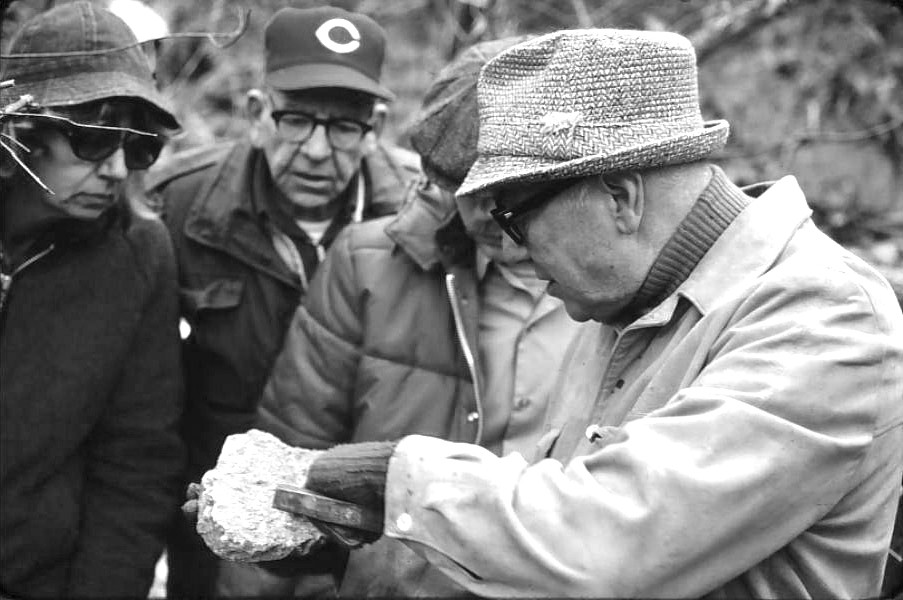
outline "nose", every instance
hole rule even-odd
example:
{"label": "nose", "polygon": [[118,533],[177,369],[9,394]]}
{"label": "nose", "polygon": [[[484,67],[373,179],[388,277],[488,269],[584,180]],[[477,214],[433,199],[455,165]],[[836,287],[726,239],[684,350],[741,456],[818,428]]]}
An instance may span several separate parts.
{"label": "nose", "polygon": [[312,161],[321,161],[325,160],[331,156],[332,150],[331,146],[327,137],[325,125],[317,124],[312,132],[310,137],[303,145],[302,149],[305,155]]}
{"label": "nose", "polygon": [[125,156],[123,148],[120,147],[110,156],[102,161],[98,170],[99,175],[107,179],[116,180],[124,180],[128,174],[128,170],[125,163]]}

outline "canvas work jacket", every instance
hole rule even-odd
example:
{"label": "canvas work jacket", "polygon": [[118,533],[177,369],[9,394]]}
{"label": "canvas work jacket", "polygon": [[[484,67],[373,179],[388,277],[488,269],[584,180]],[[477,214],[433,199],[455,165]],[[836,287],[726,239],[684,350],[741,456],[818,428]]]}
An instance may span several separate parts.
{"label": "canvas work jacket", "polygon": [[[429,185],[409,187],[408,200],[398,215],[347,227],[335,242],[296,315],[262,398],[258,426],[290,444],[310,448],[327,448],[339,443],[395,439],[415,433],[483,445],[499,453],[506,430],[492,425],[512,414],[512,399],[484,397],[485,366],[479,351],[479,318],[481,301],[474,263],[475,246],[465,232],[452,197]],[[377,543],[352,552],[339,593],[347,597],[379,596],[384,597],[458,595],[466,592],[397,541],[384,538]],[[555,374],[565,349],[580,325],[569,319],[561,302],[543,294],[518,343],[541,344],[545,350],[541,363],[523,367]],[[554,376],[537,392],[544,404]]]}
{"label": "canvas work jacket", "polygon": [[796,180],[788,176],[751,202],[715,243],[683,284],[655,308],[622,329],[602,326],[582,330],[569,351],[534,465],[515,454],[500,459],[478,447],[418,436],[403,438],[389,464],[384,532],[422,554],[468,590],[483,596],[780,598],[873,597],[878,595],[900,489],[903,449],[903,318],[890,286],[877,272],[817,231]]}
{"label": "canvas work jacket", "polygon": [[[245,142],[192,150],[169,161],[168,166],[153,173],[150,184],[151,193],[162,199],[164,218],[172,235],[178,265],[182,318],[191,329],[183,343],[187,394],[183,430],[189,449],[188,481],[199,481],[205,471],[213,467],[226,436],[247,430],[253,423],[259,399],[290,321],[304,293],[301,276],[290,268],[274,246],[270,228],[261,219],[259,206],[252,205],[253,168],[260,155]],[[381,146],[362,160],[361,173],[365,180],[364,220],[394,213],[400,205],[407,182],[419,176],[419,162],[413,153],[397,148]]]}

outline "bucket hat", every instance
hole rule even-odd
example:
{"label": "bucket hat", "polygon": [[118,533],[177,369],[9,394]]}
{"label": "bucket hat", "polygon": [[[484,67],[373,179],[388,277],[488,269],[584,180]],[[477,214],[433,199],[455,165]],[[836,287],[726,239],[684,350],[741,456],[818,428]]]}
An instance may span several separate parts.
{"label": "bucket hat", "polygon": [[432,181],[444,188],[454,190],[460,186],[477,156],[478,124],[477,83],[480,71],[487,61],[502,51],[530,38],[532,36],[520,36],[481,42],[465,49],[440,72],[424,95],[422,106],[409,130],[411,145],[420,156],[423,170]]}
{"label": "bucket hat", "polygon": [[562,30],[519,44],[490,60],[482,70],[478,84],[479,122],[478,157],[457,194],[467,194],[499,185],[568,178],[689,162],[703,158],[724,145],[728,136],[729,124],[723,120],[704,122],[700,114],[695,51],[688,39],[675,33],[606,29]]}
{"label": "bucket hat", "polygon": [[391,101],[395,96],[379,82],[384,59],[386,39],[384,30],[368,16],[334,7],[325,6],[305,9],[286,7],[276,12],[265,25],[265,80],[268,85],[280,90],[297,90],[327,87],[338,87],[357,91]]}
{"label": "bucket hat", "polygon": [[31,94],[38,105],[50,107],[70,106],[111,97],[128,97],[144,101],[157,113],[163,126],[176,130],[179,125],[171,109],[158,91],[147,59],[128,25],[113,13],[84,0],[62,5],[37,15],[22,25],[11,41],[0,70],[0,80],[15,79],[15,85],[0,91],[0,104],[9,104],[25,94]]}

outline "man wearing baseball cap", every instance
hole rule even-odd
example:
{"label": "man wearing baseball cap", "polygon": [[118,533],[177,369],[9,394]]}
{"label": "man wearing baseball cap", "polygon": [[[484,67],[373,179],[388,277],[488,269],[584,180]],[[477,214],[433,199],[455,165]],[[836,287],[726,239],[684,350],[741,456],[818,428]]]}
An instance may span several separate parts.
{"label": "man wearing baseball cap", "polygon": [[[265,74],[261,88],[248,92],[249,139],[190,151],[174,157],[153,176],[152,192],[159,195],[176,248],[182,301],[183,330],[187,397],[183,433],[190,452],[186,485],[214,466],[225,437],[248,429],[255,417],[258,400],[291,319],[327,248],[346,224],[394,213],[408,181],[420,175],[416,154],[378,143],[382,105],[393,97],[380,81],[385,52],[385,31],[367,16],[331,7],[307,9],[284,8],[275,13],[264,28]],[[171,597],[212,596],[219,562],[187,524],[179,523],[169,545],[169,593]]]}
{"label": "man wearing baseball cap", "polygon": [[493,193],[496,222],[529,253],[538,274],[575,320],[597,322],[577,333],[552,393],[545,431],[532,464],[516,453],[500,458],[480,447],[422,436],[334,447],[312,462],[306,486],[314,492],[370,506],[383,514],[383,534],[404,542],[477,596],[799,598],[878,597],[900,491],[903,446],[903,314],[886,279],[815,229],[802,191],[794,178],[740,190],[708,158],[727,141],[727,122],[703,120],[700,115],[695,54],[689,40],[672,33],[593,29],[555,32],[508,49],[485,65],[478,86],[480,113],[479,156],[457,194]]}

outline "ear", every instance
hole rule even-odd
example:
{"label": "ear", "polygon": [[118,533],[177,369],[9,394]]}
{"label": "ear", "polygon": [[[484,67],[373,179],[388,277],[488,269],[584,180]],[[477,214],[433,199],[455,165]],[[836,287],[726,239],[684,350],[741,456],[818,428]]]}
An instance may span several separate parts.
{"label": "ear", "polygon": [[645,191],[643,179],[640,173],[632,171],[604,175],[600,177],[602,187],[611,197],[610,209],[616,226],[619,232],[628,235],[636,233],[639,229],[645,209]]}
{"label": "ear", "polygon": [[372,131],[376,136],[380,136],[384,129],[388,112],[388,107],[384,102],[378,101],[374,104],[373,113],[370,122],[373,128]]}
{"label": "ear", "polygon": [[262,91],[256,88],[248,91],[246,99],[246,112],[250,127],[250,140],[252,145],[256,148],[261,148],[270,137],[273,132],[275,125],[270,117],[272,108],[268,96]]}
{"label": "ear", "polygon": [[376,102],[373,109],[373,113],[370,122],[372,129],[364,136],[361,146],[361,152],[366,155],[371,153],[376,150],[379,136],[384,129],[387,116],[388,109],[386,104],[382,102]]}

